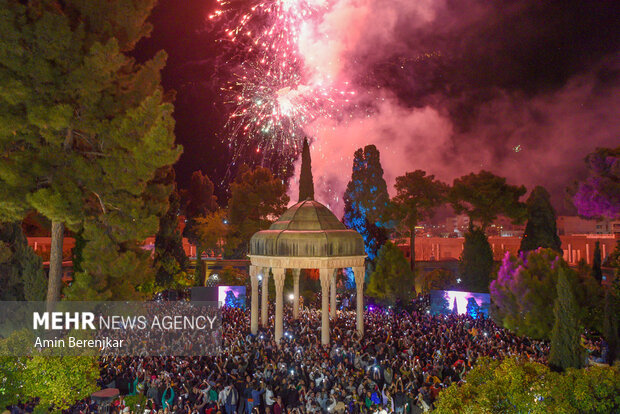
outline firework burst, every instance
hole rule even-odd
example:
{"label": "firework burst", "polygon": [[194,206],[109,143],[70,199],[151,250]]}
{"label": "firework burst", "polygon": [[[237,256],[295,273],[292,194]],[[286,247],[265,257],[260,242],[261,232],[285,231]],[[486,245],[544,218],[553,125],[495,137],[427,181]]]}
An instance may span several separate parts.
{"label": "firework burst", "polygon": [[230,113],[224,132],[228,138],[234,159],[246,154],[251,149],[266,156],[275,152],[290,160],[298,155],[304,135],[304,126],[319,118],[330,118],[337,116],[340,107],[356,94],[348,89],[348,84],[344,83],[342,88],[337,88],[329,76],[307,68],[304,59],[299,50],[299,44],[303,29],[327,10],[327,2],[323,0],[263,0],[248,6],[240,2],[220,0],[218,9],[209,18],[224,20],[227,24],[221,40],[230,45],[234,52],[227,64],[229,68],[233,68],[231,78],[222,89],[227,104],[231,106]]}

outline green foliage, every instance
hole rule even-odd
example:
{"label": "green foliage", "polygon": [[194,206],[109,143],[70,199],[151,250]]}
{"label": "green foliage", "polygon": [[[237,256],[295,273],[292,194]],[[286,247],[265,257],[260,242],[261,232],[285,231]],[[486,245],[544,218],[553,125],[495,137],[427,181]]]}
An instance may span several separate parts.
{"label": "green foliage", "polygon": [[11,349],[20,348],[32,347],[33,340],[29,331],[18,331],[5,339],[0,340],[0,407],[19,402],[26,402],[39,398],[39,408],[52,408],[56,411],[67,408],[77,401],[89,395],[98,389],[96,382],[100,375],[97,359],[93,356],[52,356],[47,348],[40,353],[33,351],[31,357],[23,357],[5,356],[12,354]]}
{"label": "green foliage", "polygon": [[[189,265],[189,261],[185,253],[183,246],[182,235],[178,228],[180,207],[180,199],[175,187],[169,197],[169,207],[167,212],[159,219],[159,229],[155,237],[155,246],[154,261],[153,265],[156,269],[155,282],[158,287],[165,288],[169,288],[175,282],[177,275],[186,271]],[[174,186],[174,170],[170,168],[168,174],[168,180]]]}
{"label": "green foliage", "polygon": [[575,280],[576,284],[574,291],[579,307],[579,318],[583,326],[590,331],[602,333],[604,309],[604,301],[605,289],[593,276],[591,267],[587,265],[583,259],[578,264],[576,271],[577,275]]}
{"label": "green foliage", "polygon": [[552,412],[572,414],[593,413],[615,413],[620,412],[620,366],[616,365],[611,367],[605,366],[594,366],[583,369],[570,368],[562,374],[557,374],[553,377],[555,380],[552,386],[548,412]]}
{"label": "green foliage", "polygon": [[506,179],[495,175],[490,172],[483,170],[476,174],[472,173],[468,175],[455,179],[449,197],[453,208],[458,215],[464,213],[468,215],[472,223],[478,222],[483,231],[501,214],[511,218],[515,222],[523,221],[526,211],[524,204],[518,199],[525,194],[526,190],[524,186],[513,186],[506,183]]}
{"label": "green foliage", "polygon": [[493,269],[493,252],[483,229],[470,227],[469,231],[465,233],[465,237],[462,254],[460,258],[459,267],[459,271],[462,281],[463,289],[475,292],[488,292],[490,276]]}
{"label": "green foliage", "polygon": [[217,283],[218,285],[227,286],[245,286],[249,284],[249,279],[247,275],[231,266],[226,266],[220,271],[216,273],[218,274]]}
{"label": "green foliage", "polygon": [[426,294],[433,290],[449,290],[457,287],[457,283],[455,275],[450,270],[437,268],[429,272],[424,272],[416,277],[416,284],[420,291],[420,293]]}
{"label": "green foliage", "polygon": [[436,413],[526,413],[546,413],[536,397],[548,397],[548,391],[543,385],[553,375],[546,366],[537,363],[523,362],[510,358],[500,361],[487,358],[482,358],[477,361],[476,365],[467,375],[466,382],[460,386],[455,384],[441,392],[436,403]]}
{"label": "green foliage", "polygon": [[227,211],[222,209],[210,213],[203,217],[197,218],[194,230],[196,239],[198,240],[203,249],[209,251],[215,256],[221,255],[223,251],[223,247],[224,241],[228,235],[229,227],[225,222],[227,219],[226,217]]}
{"label": "green foliage", "polygon": [[[146,396],[143,394],[139,394],[135,395],[130,395],[124,396],[123,401],[126,407],[130,408],[131,412],[137,413],[141,412],[145,408]],[[142,408],[139,412],[138,408]]]}
{"label": "green foliage", "polygon": [[[32,209],[52,221],[73,231],[83,230],[88,241],[84,254],[84,272],[76,272],[76,283],[94,288],[98,294],[89,298],[114,297],[107,292],[100,292],[100,285],[109,285],[104,279],[117,277],[118,265],[107,270],[94,251],[103,245],[109,250],[101,255],[107,260],[126,263],[143,259],[134,240],[144,240],[144,233],[154,234],[162,205],[165,212],[167,197],[148,198],[150,183],[158,169],[175,163],[181,151],[174,146],[172,105],[165,102],[160,84],[160,73],[167,55],[160,53],[141,65],[128,54],[139,39],[149,33],[151,27],[146,22],[155,1],[119,5],[102,0],[85,1],[71,0],[60,3],[4,1],[0,18],[0,147],[0,215],[19,218]],[[50,289],[58,285],[58,256],[54,256],[50,268]],[[63,238],[61,231],[52,238]],[[128,273],[122,270],[120,278]]]}
{"label": "green foliage", "polygon": [[491,282],[490,291],[493,304],[493,316],[498,323],[518,334],[539,339],[549,339],[555,319],[553,311],[553,305],[557,297],[557,283],[560,270],[564,271],[577,301],[577,315],[582,324],[591,331],[602,332],[603,292],[600,285],[594,280],[588,267],[579,267],[578,272],[572,271],[557,252],[551,249],[539,249],[529,252],[522,252],[518,257],[507,253],[498,271],[496,279]]}
{"label": "green foliage", "polygon": [[552,372],[547,366],[534,362],[509,358],[500,361],[481,357],[466,377],[466,383],[460,385],[454,384],[439,394],[435,412],[439,414],[450,413],[458,414],[525,413],[556,413],[571,414],[594,413],[616,413],[620,408],[620,370],[619,366],[609,367],[596,366],[584,369],[569,369],[563,374]]}
{"label": "green foliage", "polygon": [[554,322],[553,305],[557,296],[557,285],[559,268],[568,269],[567,265],[555,251],[550,249],[539,249],[516,257],[507,253],[498,272],[497,278],[492,282],[490,291],[493,304],[493,315],[504,327],[518,334],[539,339],[549,339]]}
{"label": "green foliage", "polygon": [[577,182],[567,190],[580,216],[601,219],[617,220],[620,216],[620,146],[613,148],[598,148],[587,156],[585,160],[589,173],[585,180]]}
{"label": "green foliage", "polygon": [[387,234],[383,221],[389,201],[386,182],[383,177],[383,171],[380,161],[380,153],[374,145],[368,145],[363,148],[360,148],[355,152],[351,179],[348,184],[343,199],[345,204],[343,221],[346,226],[359,232],[364,237],[365,250],[370,262],[369,268],[373,268],[377,252],[388,239]]}
{"label": "green foliage", "polygon": [[30,247],[19,223],[0,223],[0,300],[11,301],[20,301],[25,300],[36,301],[45,300],[47,281],[42,266],[42,261]]}
{"label": "green foliage", "polygon": [[39,355],[28,358],[25,371],[22,377],[23,383],[24,395],[39,398],[39,406],[52,406],[56,409],[66,409],[79,400],[88,396],[99,389],[95,383],[100,375],[96,358],[87,356],[46,356]]}
{"label": "green foliage", "polygon": [[186,217],[186,225],[183,231],[183,236],[188,238],[189,242],[196,246],[196,267],[195,272],[196,276],[204,274],[204,267],[201,258],[204,250],[200,239],[197,235],[197,220],[205,217],[210,213],[216,211],[218,207],[214,194],[214,186],[207,175],[203,175],[201,171],[194,171],[190,181],[189,189],[183,193],[184,205],[184,209]]}
{"label": "green foliage", "polygon": [[400,249],[388,240],[379,251],[377,258],[377,264],[375,270],[370,276],[370,281],[367,288],[367,294],[380,302],[393,305],[398,300],[405,302],[411,299],[414,294],[414,276],[404,255]]}
{"label": "green foliage", "polygon": [[551,345],[549,359],[550,366],[562,371],[570,367],[577,368],[581,368],[584,363],[584,351],[580,344],[581,334],[583,330],[579,322],[577,301],[573,292],[573,288],[567,275],[567,270],[560,268],[558,273],[557,288],[557,296],[554,307],[554,325],[551,334]]}
{"label": "green foliage", "polygon": [[612,286],[606,287],[603,302],[603,319],[601,332],[608,345],[608,349],[607,362],[611,364],[618,358],[618,348],[620,345],[620,283],[617,278]]}
{"label": "green foliage", "polygon": [[312,172],[311,166],[311,162],[310,151],[307,139],[305,137],[304,140],[302,154],[302,159],[300,176],[299,187],[299,196],[298,200],[301,201],[308,199],[314,200],[314,188]]}
{"label": "green foliage", "polygon": [[242,165],[235,179],[230,185],[231,195],[228,205],[228,216],[230,229],[226,244],[226,256],[230,258],[245,258],[251,236],[257,231],[265,229],[285,211],[289,200],[286,190],[286,186],[283,181],[275,177],[269,169],[261,167],[251,169],[246,165]]}
{"label": "green foliage", "polygon": [[411,268],[414,269],[415,257],[415,227],[422,221],[433,217],[437,207],[446,201],[446,196],[448,189],[447,185],[435,179],[434,175],[426,175],[426,171],[417,170],[413,172],[408,172],[404,175],[396,178],[395,188],[397,193],[390,203],[387,216],[392,220],[396,221],[396,226],[405,230],[409,233],[411,250],[410,255]]}
{"label": "green foliage", "polygon": [[82,272],[84,270],[82,266],[83,260],[84,260],[83,256],[83,252],[87,242],[83,236],[83,229],[74,234],[75,245],[71,252],[72,256],[72,260],[73,270],[74,273],[78,272]]}
{"label": "green foliage", "polygon": [[550,248],[562,254],[561,241],[557,234],[556,217],[555,211],[551,203],[549,194],[545,188],[541,186],[536,186],[526,201],[527,211],[527,222],[524,235],[521,241],[520,251],[528,251],[535,250],[540,247],[546,248]]}

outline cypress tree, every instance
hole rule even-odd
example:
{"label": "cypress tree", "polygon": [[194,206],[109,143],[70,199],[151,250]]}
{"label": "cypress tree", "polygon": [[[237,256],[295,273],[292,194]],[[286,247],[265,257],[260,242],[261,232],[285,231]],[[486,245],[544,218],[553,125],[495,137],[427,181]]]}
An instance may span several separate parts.
{"label": "cypress tree", "polygon": [[561,266],[558,273],[557,290],[557,296],[554,307],[554,315],[555,321],[552,329],[549,360],[549,364],[554,370],[563,371],[569,367],[580,368],[583,366],[583,354],[580,342],[580,338],[581,332],[578,315],[578,306],[569,278],[568,271]]}
{"label": "cypress tree", "polygon": [[159,220],[159,229],[155,238],[155,248],[154,261],[153,265],[156,270],[155,279],[156,286],[165,287],[170,287],[173,283],[176,275],[187,270],[188,266],[188,259],[183,248],[182,237],[181,233],[178,228],[180,207],[180,198],[176,188],[174,170],[173,168],[169,168],[166,181],[168,181],[174,188],[169,197],[169,207],[167,211]]}
{"label": "cypress tree", "polygon": [[520,251],[528,251],[535,250],[540,247],[546,248],[550,248],[562,254],[561,241],[557,234],[556,217],[555,211],[550,201],[550,196],[546,189],[541,186],[536,186],[526,201],[527,213],[527,222],[525,232],[521,241]]}
{"label": "cypress tree", "polygon": [[593,254],[592,275],[600,284],[602,281],[602,273],[601,264],[602,262],[600,245],[599,241],[596,241],[595,248]]}
{"label": "cypress tree", "polygon": [[493,268],[493,254],[492,249],[484,232],[482,229],[473,227],[470,221],[470,229],[465,233],[465,237],[462,255],[459,264],[459,270],[463,282],[463,286],[469,290],[476,292],[488,292],[490,276]]}
{"label": "cypress tree", "polygon": [[314,188],[312,172],[311,165],[311,160],[310,151],[307,139],[304,139],[303,145],[302,156],[301,170],[300,174],[299,189],[299,196],[298,200],[301,201],[308,199],[314,200]]}
{"label": "cypress tree", "polygon": [[617,294],[619,282],[616,278],[613,283],[613,284],[605,289],[604,306],[603,331],[602,333],[607,345],[606,363],[613,365],[618,353],[618,348],[620,341],[619,321],[620,305]]}
{"label": "cypress tree", "polygon": [[387,230],[382,226],[381,222],[387,207],[389,200],[386,183],[383,177],[383,170],[381,166],[379,152],[373,144],[357,150],[354,155],[353,168],[351,179],[347,186],[344,196],[345,207],[343,220],[345,225],[357,231],[363,236],[365,244],[365,250],[369,260],[374,261],[380,248],[387,240]]}
{"label": "cypress tree", "polygon": [[203,281],[204,269],[204,264],[202,261],[202,254],[204,250],[196,233],[197,219],[206,217],[211,212],[217,210],[217,199],[214,195],[214,185],[207,175],[203,175],[202,171],[194,171],[191,177],[189,188],[184,194],[185,196],[184,208],[186,219],[186,225],[183,231],[183,236],[188,238],[189,242],[196,246],[196,263],[194,273],[195,281],[197,285],[202,285]]}

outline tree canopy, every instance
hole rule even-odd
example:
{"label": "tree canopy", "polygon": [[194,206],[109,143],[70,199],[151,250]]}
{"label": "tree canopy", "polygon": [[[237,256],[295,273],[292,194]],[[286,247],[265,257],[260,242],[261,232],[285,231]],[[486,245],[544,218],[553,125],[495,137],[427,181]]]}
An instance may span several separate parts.
{"label": "tree canopy", "polygon": [[399,300],[404,303],[411,299],[414,295],[414,275],[410,268],[404,255],[400,249],[391,242],[387,241],[381,248],[377,257],[377,264],[370,276],[370,280],[367,289],[368,296],[372,297],[381,302],[393,305]]}
{"label": "tree canopy", "polygon": [[476,292],[488,292],[489,288],[490,275],[493,269],[493,251],[483,230],[479,228],[474,228],[470,225],[470,229],[465,234],[463,248],[459,263],[459,272],[462,279],[462,285],[464,289]]}
{"label": "tree canopy", "polygon": [[4,408],[8,405],[29,402],[38,398],[37,408],[39,412],[57,411],[69,408],[77,401],[86,397],[98,390],[97,381],[100,375],[97,359],[93,356],[51,356],[52,348],[43,349],[40,353],[33,350],[33,355],[28,357],[6,356],[14,353],[10,350],[17,347],[22,348],[32,348],[33,341],[31,332],[23,330],[15,332],[5,339],[0,339],[0,403],[0,407]]}
{"label": "tree canopy", "polygon": [[540,247],[546,248],[550,248],[562,254],[561,241],[557,233],[556,216],[555,211],[551,203],[549,194],[543,186],[536,186],[531,193],[526,202],[527,212],[527,223],[520,247],[519,251],[527,251],[534,250]]}
{"label": "tree canopy", "polygon": [[585,180],[580,182],[571,190],[573,202],[577,208],[579,215],[591,218],[606,218],[614,221],[620,217],[620,146],[613,149],[607,148],[599,148],[594,152],[588,155],[585,159],[589,171],[589,175]]}
{"label": "tree canopy", "polygon": [[488,171],[483,170],[476,174],[472,173],[455,179],[449,197],[453,208],[457,214],[465,214],[469,216],[471,222],[476,223],[484,230],[500,215],[504,215],[517,222],[525,218],[525,205],[518,200],[526,193],[526,188],[522,186],[515,186],[507,184],[505,178],[497,176]]}
{"label": "tree canopy", "polygon": [[202,261],[202,255],[204,248],[201,244],[201,240],[197,234],[198,220],[217,210],[218,206],[214,194],[214,186],[209,177],[198,170],[193,172],[190,182],[189,188],[183,192],[183,200],[186,223],[183,232],[183,236],[188,238],[188,241],[194,245],[196,249],[196,263],[194,272],[194,276],[196,284],[203,283],[204,265]]}
{"label": "tree canopy", "polygon": [[581,368],[584,364],[584,351],[580,344],[582,329],[579,319],[577,301],[567,274],[568,270],[560,267],[557,282],[557,296],[555,302],[553,311],[554,315],[554,323],[551,334],[551,344],[549,358],[549,362],[550,366],[563,371],[570,367],[575,368]]}
{"label": "tree canopy", "polygon": [[45,299],[47,281],[43,271],[42,260],[30,247],[19,223],[0,223],[0,300],[7,301],[41,301]]}
{"label": "tree canopy", "polygon": [[359,232],[364,239],[366,253],[371,261],[375,259],[377,252],[387,239],[387,232],[382,223],[389,200],[386,183],[383,177],[383,170],[381,166],[379,150],[373,145],[368,145],[357,150],[354,155],[352,175],[345,192],[343,199],[345,204],[343,221],[346,226]]}
{"label": "tree canopy", "polygon": [[421,293],[426,294],[430,293],[431,290],[449,290],[457,288],[457,278],[452,271],[445,269],[439,268],[428,272],[424,272],[419,275],[416,275],[416,287]]}
{"label": "tree canopy", "polygon": [[155,237],[155,248],[153,264],[156,270],[155,279],[155,283],[158,287],[165,288],[169,288],[174,284],[176,276],[186,272],[189,266],[189,261],[183,247],[182,235],[179,229],[180,197],[176,188],[174,170],[170,168],[167,175],[167,179],[170,180],[174,188],[169,197],[169,206],[167,212],[159,218],[159,229]]}
{"label": "tree canopy", "polygon": [[216,256],[223,254],[224,242],[228,236],[229,226],[227,223],[227,213],[225,209],[221,209],[210,213],[204,217],[197,218],[195,228],[195,236],[202,248],[209,251]]}
{"label": "tree canopy", "polygon": [[545,365],[535,362],[513,358],[495,360],[485,357],[479,359],[474,367],[466,376],[467,383],[452,385],[440,393],[436,403],[436,414],[451,413],[475,414],[480,413],[563,413],[570,414],[593,413],[611,413],[620,411],[620,401],[617,397],[620,393],[620,368],[616,366],[594,366],[584,369],[570,369],[561,374],[553,372]]}
{"label": "tree canopy", "polygon": [[422,221],[433,217],[437,207],[445,201],[448,189],[447,185],[435,179],[434,175],[427,175],[425,171],[419,170],[414,170],[396,178],[395,188],[397,192],[390,202],[389,210],[389,217],[397,222],[399,227],[407,229],[410,239],[410,261],[412,270],[414,269],[415,257],[415,227]]}
{"label": "tree canopy", "polygon": [[554,250],[542,248],[528,253],[522,253],[517,257],[507,252],[498,271],[497,278],[491,282],[490,290],[494,309],[494,314],[504,327],[519,334],[539,339],[549,339],[554,323],[553,305],[557,297],[557,290],[558,276],[561,269],[565,274],[574,293],[580,282],[575,272],[569,269],[567,264]]}
{"label": "tree canopy", "polygon": [[[125,247],[129,241],[153,234],[157,228],[157,217],[154,213],[160,206],[147,203],[147,187],[159,168],[173,164],[181,152],[174,145],[172,105],[166,101],[160,83],[160,72],[166,60],[165,52],[157,53],[152,59],[140,64],[128,54],[141,38],[149,34],[151,27],[146,21],[155,4],[155,0],[123,5],[103,0],[84,1],[71,0],[62,2],[27,2],[4,1],[0,18],[0,69],[2,85],[0,95],[0,216],[18,221],[31,209],[52,221],[52,246],[48,292],[48,301],[57,300],[60,294],[62,249],[65,225],[74,232],[85,228],[86,250],[108,246],[101,254],[108,262],[126,265],[138,258],[135,252],[125,256]],[[90,284],[104,283],[99,278],[109,269],[94,269],[97,265],[87,269],[91,277]],[[85,262],[98,258],[84,251]],[[109,272],[119,271],[111,266]]]}
{"label": "tree canopy", "polygon": [[228,257],[241,258],[246,256],[251,236],[257,231],[265,229],[284,212],[289,201],[289,197],[286,193],[286,186],[283,181],[275,177],[268,168],[258,167],[252,170],[245,165],[240,168],[235,180],[230,184],[231,194],[228,205],[228,220],[231,227],[228,236],[226,247]]}

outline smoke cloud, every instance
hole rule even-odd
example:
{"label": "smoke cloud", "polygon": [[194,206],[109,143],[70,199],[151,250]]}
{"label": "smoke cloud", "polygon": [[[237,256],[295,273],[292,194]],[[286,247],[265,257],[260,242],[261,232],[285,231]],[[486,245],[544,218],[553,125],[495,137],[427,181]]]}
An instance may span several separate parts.
{"label": "smoke cloud", "polygon": [[[416,169],[422,169],[449,183],[456,177],[485,169],[508,178],[509,182],[528,186],[543,185],[552,193],[555,208],[563,211],[563,190],[573,180],[584,176],[585,168],[582,159],[597,147],[616,146],[620,135],[620,91],[617,29],[612,3],[583,4],[579,2],[499,1],[428,1],[340,0],[316,23],[303,29],[301,48],[310,72],[329,73],[334,82],[349,82],[359,97],[345,109],[340,119],[318,120],[305,130],[313,139],[312,158],[316,198],[330,206],[340,218],[343,209],[342,196],[351,175],[353,153],[358,148],[374,143],[379,149],[385,178],[392,196],[395,177]],[[297,183],[293,178],[290,194],[296,194]]]}

